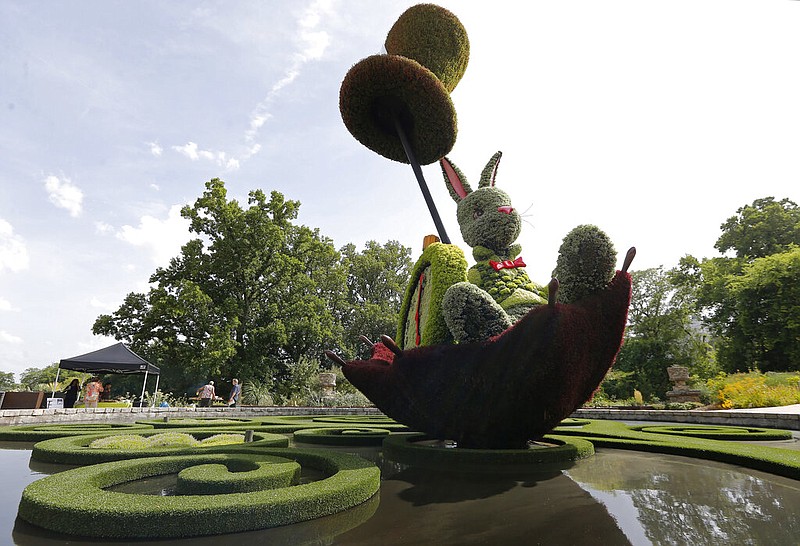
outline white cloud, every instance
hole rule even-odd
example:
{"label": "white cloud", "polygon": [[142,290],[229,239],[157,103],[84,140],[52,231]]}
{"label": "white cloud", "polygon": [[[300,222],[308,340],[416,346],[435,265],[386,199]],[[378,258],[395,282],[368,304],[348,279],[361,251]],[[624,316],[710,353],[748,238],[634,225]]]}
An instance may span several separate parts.
{"label": "white cloud", "polygon": [[235,170],[239,168],[240,164],[239,160],[233,157],[229,157],[227,153],[223,151],[216,151],[200,149],[197,143],[191,141],[182,146],[174,146],[171,148],[193,161],[202,159],[211,161],[229,170]]}
{"label": "white cloud", "polygon": [[13,227],[6,221],[0,218],[0,271],[7,268],[11,271],[17,272],[28,268],[29,264],[29,258],[26,245],[22,238],[14,234]]}
{"label": "white cloud", "polygon": [[150,142],[148,143],[150,150],[150,151],[153,156],[159,157],[162,155],[163,149],[157,141],[155,142]]}
{"label": "white cloud", "polygon": [[45,188],[48,192],[49,200],[56,206],[67,210],[73,218],[80,215],[82,210],[83,192],[67,178],[60,178],[53,175],[45,177]]}
{"label": "white cloud", "polygon": [[113,226],[107,223],[100,221],[95,221],[95,230],[97,233],[104,234],[112,232],[114,230]]}
{"label": "white cloud", "polygon": [[[274,100],[281,90],[291,84],[300,76],[303,66],[311,61],[320,59],[330,44],[330,35],[325,31],[319,28],[324,16],[333,12],[333,2],[329,0],[314,0],[303,12],[297,20],[297,29],[295,39],[299,46],[292,62],[285,72],[283,77],[272,86],[264,99],[256,106],[251,114],[249,128],[245,134],[246,143],[253,143],[260,129],[272,116],[270,109]],[[252,147],[239,159],[247,159],[259,151],[261,147]]]}
{"label": "white cloud", "polygon": [[21,344],[23,341],[23,339],[17,336],[11,334],[3,330],[0,330],[0,343],[7,344]]}
{"label": "white cloud", "polygon": [[11,302],[1,297],[0,298],[0,311],[19,311],[19,308],[14,307]]}
{"label": "white cloud", "polygon": [[189,226],[189,221],[180,216],[182,205],[172,205],[166,218],[162,220],[148,215],[142,216],[138,227],[127,225],[123,226],[116,234],[118,238],[135,246],[149,249],[154,263],[163,266],[167,265],[170,258],[177,256],[182,245],[190,239]]}
{"label": "white cloud", "polygon": [[158,184],[152,183],[148,186],[155,191],[160,191],[160,187]]}

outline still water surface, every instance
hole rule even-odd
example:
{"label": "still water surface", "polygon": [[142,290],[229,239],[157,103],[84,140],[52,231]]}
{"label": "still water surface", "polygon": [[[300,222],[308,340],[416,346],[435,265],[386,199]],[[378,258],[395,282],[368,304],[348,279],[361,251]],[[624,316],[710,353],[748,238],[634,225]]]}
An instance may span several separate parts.
{"label": "still water surface", "polygon": [[[593,457],[568,467],[507,475],[475,475],[410,467],[383,460],[378,449],[357,449],[359,454],[381,465],[384,477],[379,495],[355,509],[314,521],[263,531],[168,541],[111,542],[78,540],[48,533],[15,518],[22,489],[33,480],[70,467],[30,462],[30,446],[0,442],[0,477],[4,486],[0,501],[0,544],[41,545],[122,544],[205,545],[250,544],[291,545],[459,544],[636,545],[797,544],[800,536],[800,482],[729,465],[681,457],[615,450],[601,450]],[[132,491],[159,494],[170,489],[175,477],[166,477],[130,485]]]}

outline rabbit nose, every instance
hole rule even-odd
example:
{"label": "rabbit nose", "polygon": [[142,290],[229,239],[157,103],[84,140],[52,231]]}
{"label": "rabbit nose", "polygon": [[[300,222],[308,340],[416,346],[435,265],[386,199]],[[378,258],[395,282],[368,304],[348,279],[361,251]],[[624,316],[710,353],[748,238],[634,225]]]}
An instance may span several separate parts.
{"label": "rabbit nose", "polygon": [[509,214],[514,210],[512,206],[501,206],[497,208],[498,212]]}

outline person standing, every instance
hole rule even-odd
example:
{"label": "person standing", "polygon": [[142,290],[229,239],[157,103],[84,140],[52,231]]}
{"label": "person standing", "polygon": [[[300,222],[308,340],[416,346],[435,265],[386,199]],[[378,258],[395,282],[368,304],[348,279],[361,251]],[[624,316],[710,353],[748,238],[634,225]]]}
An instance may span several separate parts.
{"label": "person standing", "polygon": [[75,403],[77,400],[81,388],[79,380],[75,377],[69,384],[64,391],[64,408],[73,408]]}
{"label": "person standing", "polygon": [[210,407],[212,403],[215,396],[214,381],[209,381],[206,385],[202,386],[197,392],[197,394],[200,398],[200,407]]}
{"label": "person standing", "polygon": [[228,407],[235,407],[238,405],[239,399],[241,392],[241,387],[238,382],[238,379],[234,378],[232,380],[232,386],[230,396],[228,402]]}
{"label": "person standing", "polygon": [[84,398],[85,408],[97,408],[100,396],[103,391],[103,387],[98,378],[94,377],[86,384],[86,392]]}

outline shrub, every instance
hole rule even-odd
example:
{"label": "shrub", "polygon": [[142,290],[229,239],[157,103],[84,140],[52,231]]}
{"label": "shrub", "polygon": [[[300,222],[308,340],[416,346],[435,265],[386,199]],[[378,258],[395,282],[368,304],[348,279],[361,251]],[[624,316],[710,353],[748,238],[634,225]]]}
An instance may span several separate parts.
{"label": "shrub", "polygon": [[[18,514],[21,519],[53,531],[94,537],[128,539],[139,538],[171,538],[232,533],[290,524],[339,512],[363,503],[379,491],[380,471],[375,465],[353,455],[314,450],[239,447],[222,449],[217,453],[133,459],[68,470],[36,481],[24,490]],[[268,486],[257,490],[223,494],[161,496],[113,492],[111,486],[149,477],[180,472],[199,465],[239,465],[242,469],[251,468],[261,456],[267,464],[278,457],[321,472],[324,478],[310,483],[274,489]],[[213,473],[217,478],[224,473],[232,478],[230,472],[216,466]]]}
{"label": "shrub", "polygon": [[724,409],[768,407],[790,405],[800,403],[800,374],[788,373],[769,373],[765,374],[756,371],[747,373],[739,373],[730,375],[720,374],[707,382],[709,389],[714,393],[715,401]]}

